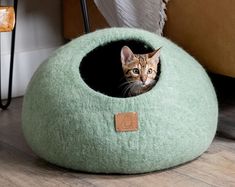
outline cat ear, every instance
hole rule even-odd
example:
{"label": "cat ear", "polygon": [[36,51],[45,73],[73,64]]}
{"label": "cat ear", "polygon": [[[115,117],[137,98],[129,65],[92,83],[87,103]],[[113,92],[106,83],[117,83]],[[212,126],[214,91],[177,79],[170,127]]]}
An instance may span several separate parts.
{"label": "cat ear", "polygon": [[149,53],[148,57],[151,58],[152,61],[157,64],[159,63],[160,59],[159,60],[160,55],[160,51],[161,47],[159,48],[153,52],[151,53]]}
{"label": "cat ear", "polygon": [[121,50],[121,60],[122,64],[127,64],[131,62],[133,60],[134,56],[133,52],[132,51],[129,47],[125,46],[123,46]]}

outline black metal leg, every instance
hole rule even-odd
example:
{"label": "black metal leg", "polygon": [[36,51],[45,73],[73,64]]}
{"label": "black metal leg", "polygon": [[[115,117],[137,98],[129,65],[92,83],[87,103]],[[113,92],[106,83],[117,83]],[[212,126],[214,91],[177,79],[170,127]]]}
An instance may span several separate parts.
{"label": "black metal leg", "polygon": [[[14,59],[15,47],[15,40],[16,28],[16,24],[15,22],[15,26],[12,32],[11,47],[10,62],[9,75],[8,90],[8,94],[7,99],[5,103],[2,102],[1,89],[1,67],[0,70],[0,108],[4,109],[3,110],[7,109],[11,102],[12,92],[12,88],[13,72]],[[17,18],[17,10],[18,0],[14,0],[15,17],[16,16]],[[1,66],[1,60],[0,62],[0,68]],[[16,21],[16,18],[15,19]]]}
{"label": "black metal leg", "polygon": [[[11,47],[10,65],[9,74],[8,92],[8,94],[7,99],[5,103],[2,102],[2,98],[1,91],[2,93],[1,86],[1,59],[0,62],[0,108],[4,110],[7,109],[11,102],[12,93],[12,89],[13,71],[14,60],[15,46],[15,41],[16,27],[16,23],[15,26],[12,32]],[[86,0],[80,0],[84,25],[85,33],[91,32],[90,31],[90,29],[88,12]],[[18,0],[14,0],[14,6],[16,18],[15,20],[17,20],[17,10]]]}
{"label": "black metal leg", "polygon": [[85,32],[86,33],[90,32],[90,30],[89,17],[88,12],[86,0],[80,0],[81,7],[82,11],[83,20]]}

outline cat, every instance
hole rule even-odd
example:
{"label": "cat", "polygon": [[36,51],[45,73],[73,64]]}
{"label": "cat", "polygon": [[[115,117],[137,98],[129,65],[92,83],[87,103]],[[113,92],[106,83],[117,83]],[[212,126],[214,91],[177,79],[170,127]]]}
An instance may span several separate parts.
{"label": "cat", "polygon": [[123,72],[125,77],[126,81],[124,84],[125,87],[123,93],[125,95],[127,94],[129,97],[138,95],[146,92],[152,89],[152,88],[156,83],[157,81],[158,65],[160,61],[160,48],[150,53],[144,54],[134,54],[131,49],[127,46],[123,46],[121,50],[121,60]]}

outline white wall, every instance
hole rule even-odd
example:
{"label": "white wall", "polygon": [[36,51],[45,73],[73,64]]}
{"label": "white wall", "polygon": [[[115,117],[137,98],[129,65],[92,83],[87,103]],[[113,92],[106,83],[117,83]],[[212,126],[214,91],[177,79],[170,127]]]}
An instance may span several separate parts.
{"label": "white wall", "polygon": [[[19,0],[18,3],[17,24],[16,39],[15,58],[14,65],[13,88],[13,96],[19,96],[24,94],[25,90],[30,79],[37,68],[54,50],[63,44],[62,32],[61,13],[61,0]],[[2,63],[2,91],[3,97],[7,95],[10,50],[11,33],[1,33],[1,37],[2,39],[1,43],[2,49],[1,53]],[[9,5],[10,0],[5,0],[5,2],[3,0],[1,5],[8,1]]]}

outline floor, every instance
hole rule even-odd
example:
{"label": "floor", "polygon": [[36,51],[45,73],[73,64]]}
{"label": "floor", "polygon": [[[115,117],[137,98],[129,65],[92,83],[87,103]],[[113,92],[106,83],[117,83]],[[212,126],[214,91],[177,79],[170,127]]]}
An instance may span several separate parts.
{"label": "floor", "polygon": [[[9,109],[5,111],[0,111],[0,187],[10,186],[35,187],[39,186],[42,187],[46,186],[50,187],[57,186],[87,186],[104,187],[120,186],[124,187],[129,186],[149,187],[156,186],[192,187],[190,186],[201,187],[213,186],[220,187],[235,187],[235,139],[231,138],[230,131],[227,125],[231,127],[235,122],[235,94],[230,90],[228,95],[224,94],[224,89],[217,89],[220,106],[219,124],[222,130],[225,125],[227,131],[218,133],[221,136],[216,136],[210,148],[199,158],[187,164],[167,170],[147,174],[135,175],[99,175],[83,173],[68,170],[52,165],[37,157],[30,149],[27,145],[23,137],[21,129],[21,114],[22,98],[14,99]],[[214,85],[224,86],[215,79]]]}

